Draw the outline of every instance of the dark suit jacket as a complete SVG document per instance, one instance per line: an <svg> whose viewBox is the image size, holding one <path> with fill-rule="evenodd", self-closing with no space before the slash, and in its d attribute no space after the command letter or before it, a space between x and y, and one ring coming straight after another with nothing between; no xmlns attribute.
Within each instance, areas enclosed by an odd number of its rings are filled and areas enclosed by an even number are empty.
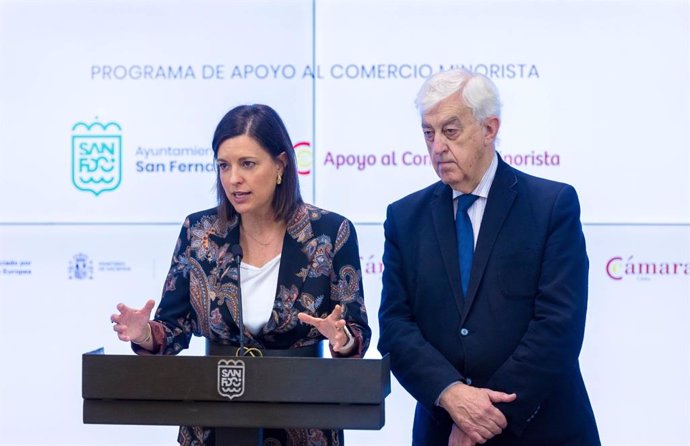
<svg viewBox="0 0 690 446"><path fill-rule="evenodd" d="M439 182L389 205L386 221L382 302L379 313L381 333L379 347L382 354L390 353L393 374L418 402L414 431L414 445L447 445L452 419L434 403L442 391L455 380L516 395L516 402L496 405L508 419L508 428L487 445L599 445L596 424L579 368L578 358L583 338L587 300L588 264L577 196L572 186L530 176L510 167L499 158L498 168L490 190L477 241L467 297L463 298L461 290L451 188Z"/></svg>

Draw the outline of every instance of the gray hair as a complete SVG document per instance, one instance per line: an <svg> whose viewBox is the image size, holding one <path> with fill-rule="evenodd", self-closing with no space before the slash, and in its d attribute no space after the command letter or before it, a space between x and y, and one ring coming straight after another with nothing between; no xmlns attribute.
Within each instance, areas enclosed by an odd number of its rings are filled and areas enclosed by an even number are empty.
<svg viewBox="0 0 690 446"><path fill-rule="evenodd" d="M464 102L472 111L473 115L477 121L481 121L490 116L500 117L501 107L500 99L497 87L490 79L483 75L462 69L452 69L437 73L429 77L419 90L415 103L421 115L425 113L441 101L459 91Z"/></svg>

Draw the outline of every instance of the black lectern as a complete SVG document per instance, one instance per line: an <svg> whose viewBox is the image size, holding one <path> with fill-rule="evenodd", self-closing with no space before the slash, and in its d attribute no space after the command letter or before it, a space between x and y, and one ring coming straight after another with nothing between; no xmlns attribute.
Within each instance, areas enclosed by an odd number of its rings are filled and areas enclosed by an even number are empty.
<svg viewBox="0 0 690 446"><path fill-rule="evenodd" d="M256 445L262 428L380 429L385 423L384 401L390 390L389 358L377 359L354 359L259 357L105 355L99 350L82 355L82 392L84 401L83 420L88 424L189 425L216 427L216 446L237 445Z"/></svg>

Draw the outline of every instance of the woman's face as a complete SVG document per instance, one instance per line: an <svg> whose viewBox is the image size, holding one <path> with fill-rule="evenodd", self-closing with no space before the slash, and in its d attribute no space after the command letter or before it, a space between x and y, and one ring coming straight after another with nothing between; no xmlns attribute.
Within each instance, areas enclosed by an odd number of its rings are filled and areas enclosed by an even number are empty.
<svg viewBox="0 0 690 446"><path fill-rule="evenodd" d="M272 203L277 185L277 176L283 174L286 162L286 154L282 153L275 159L253 138L247 135L241 135L225 140L218 148L217 159L220 175L220 179L227 198L238 213L243 216L262 217L274 218Z"/></svg>

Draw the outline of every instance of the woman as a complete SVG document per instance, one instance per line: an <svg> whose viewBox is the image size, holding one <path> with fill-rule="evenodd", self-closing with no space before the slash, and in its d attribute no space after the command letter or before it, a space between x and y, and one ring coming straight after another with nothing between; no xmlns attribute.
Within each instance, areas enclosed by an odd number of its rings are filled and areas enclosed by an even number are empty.
<svg viewBox="0 0 690 446"><path fill-rule="evenodd" d="M371 335L363 299L360 264L356 235L353 225L343 217L303 203L300 193L293 147L283 122L274 110L264 105L247 105L233 108L218 124L212 143L217 167L217 190L219 206L192 214L185 220L177 243L160 304L153 320L148 321L155 301L150 300L139 311L118 303L118 313L111 317L120 340L133 342L133 350L139 354L176 354L188 346L192 335L204 336L212 348L230 347L233 354L240 344L239 323L244 319L243 345L270 353L280 349L287 355L314 349L323 338L328 339L332 355L338 357L362 357L368 347ZM265 445L343 445L342 431L325 431L314 429L264 430ZM178 439L181 445L213 445L214 437L211 428L182 426ZM239 243L243 256L239 272L232 252ZM241 317L238 308L238 277L241 282L243 310Z"/></svg>

